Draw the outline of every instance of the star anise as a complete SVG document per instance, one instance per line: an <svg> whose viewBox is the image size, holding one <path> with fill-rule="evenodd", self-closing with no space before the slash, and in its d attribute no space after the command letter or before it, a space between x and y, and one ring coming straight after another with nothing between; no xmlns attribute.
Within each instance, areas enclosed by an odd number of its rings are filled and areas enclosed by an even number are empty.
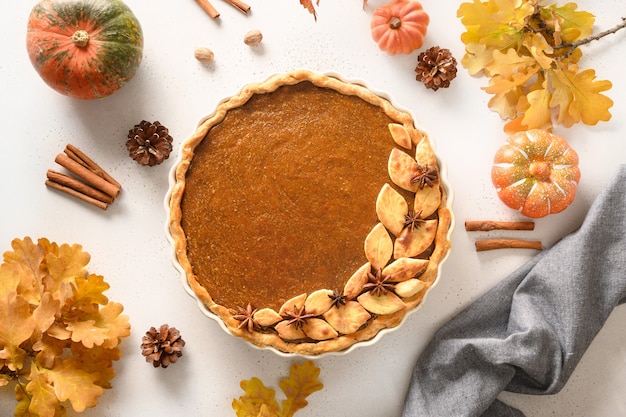
<svg viewBox="0 0 626 417"><path fill-rule="evenodd" d="M409 210L405 217L404 227L410 227L411 231L412 232L420 226L425 220L420 218L421 212L416 212L413 210Z"/></svg>
<svg viewBox="0 0 626 417"><path fill-rule="evenodd" d="M330 297L332 301L331 303L331 307L338 307L341 305L345 305L347 297L344 295L342 291L335 289L334 291L333 289L333 294L329 294L329 299Z"/></svg>
<svg viewBox="0 0 626 417"><path fill-rule="evenodd" d="M427 185L433 188L433 184L438 178L438 174L437 169L428 165L422 166L418 164L417 167L418 173L411 179L411 183L414 184L416 183L419 184L419 189L423 189Z"/></svg>
<svg viewBox="0 0 626 417"><path fill-rule="evenodd" d="M239 329L243 328L247 328L248 331L251 332L254 330L255 324L253 315L257 312L257 309L254 309L250 303L248 303L246 308L240 307L242 306L237 306L238 310L239 310L239 314L233 315L233 318L241 322L238 327Z"/></svg>
<svg viewBox="0 0 626 417"><path fill-rule="evenodd" d="M286 313L287 319L289 320L287 324L290 325L294 325L298 329L302 328L308 319L314 317L314 314L307 314L305 306L303 304L299 309L295 304L293 309Z"/></svg>
<svg viewBox="0 0 626 417"><path fill-rule="evenodd" d="M395 285L387 281L391 278L391 275L387 275L383 276L381 269L378 269L375 274L368 272L368 283L365 284L363 288L367 291L369 291L375 296L381 296L394 289Z"/></svg>

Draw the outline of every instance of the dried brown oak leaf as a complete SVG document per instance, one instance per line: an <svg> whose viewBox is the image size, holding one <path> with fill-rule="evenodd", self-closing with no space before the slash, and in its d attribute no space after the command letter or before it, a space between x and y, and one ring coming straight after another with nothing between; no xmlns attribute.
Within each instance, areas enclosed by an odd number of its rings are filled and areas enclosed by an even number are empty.
<svg viewBox="0 0 626 417"><path fill-rule="evenodd" d="M160 366L165 369L172 363L177 362L178 358L182 356L182 349L185 345L185 341L181 337L180 332L174 327L170 327L166 324L162 324L158 331L155 327L151 327L149 331L143 336L141 345L142 353L146 358L146 362L151 362L155 368Z"/></svg>
<svg viewBox="0 0 626 417"><path fill-rule="evenodd" d="M126 144L130 157L142 165L154 166L159 164L169 157L173 147L172 146L173 138L169 135L169 130L158 121L152 123L144 120L142 120L139 124L134 126L129 132Z"/></svg>
<svg viewBox="0 0 626 417"><path fill-rule="evenodd" d="M434 46L419 54L417 66L415 70L417 74L416 79L424 84L428 88L436 91L440 88L445 88L449 87L450 83L457 75L457 61L451 54L450 50Z"/></svg>

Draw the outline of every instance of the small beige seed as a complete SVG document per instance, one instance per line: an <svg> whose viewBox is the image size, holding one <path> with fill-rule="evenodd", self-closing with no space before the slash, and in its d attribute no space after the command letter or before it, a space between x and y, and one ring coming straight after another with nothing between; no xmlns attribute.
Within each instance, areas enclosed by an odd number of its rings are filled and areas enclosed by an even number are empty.
<svg viewBox="0 0 626 417"><path fill-rule="evenodd" d="M260 44L263 38L263 37L262 33L258 30L251 30L244 35L244 43L247 45L252 46L256 46Z"/></svg>
<svg viewBox="0 0 626 417"><path fill-rule="evenodd" d="M201 48L197 48L194 52L194 55L197 60L203 62L210 62L214 60L214 54L209 48L203 47L199 47Z"/></svg>

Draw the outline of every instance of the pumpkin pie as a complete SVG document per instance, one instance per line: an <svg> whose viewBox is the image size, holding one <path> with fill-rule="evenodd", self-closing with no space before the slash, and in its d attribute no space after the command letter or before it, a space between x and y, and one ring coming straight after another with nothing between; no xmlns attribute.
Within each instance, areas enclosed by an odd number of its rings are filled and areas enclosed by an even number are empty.
<svg viewBox="0 0 626 417"><path fill-rule="evenodd" d="M214 113L200 123L196 131L184 142L173 175L169 198L169 228L177 260L193 293L231 333L261 347L270 347L282 352L309 355L340 351L375 337L381 330L399 325L408 312L416 308L438 278L440 265L449 252L452 215L448 200L449 192L441 178L441 167L427 134L416 127L413 118L364 86L327 75L302 70L273 76L263 82L246 85L239 93L219 104Z"/></svg>

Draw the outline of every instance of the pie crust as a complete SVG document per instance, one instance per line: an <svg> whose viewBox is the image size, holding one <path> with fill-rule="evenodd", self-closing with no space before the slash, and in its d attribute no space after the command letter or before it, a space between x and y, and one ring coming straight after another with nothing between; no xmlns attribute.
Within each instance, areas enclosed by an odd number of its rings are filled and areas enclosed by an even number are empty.
<svg viewBox="0 0 626 417"><path fill-rule="evenodd" d="M441 178L441 166L427 134L416 127L411 115L394 107L388 100L360 84L345 81L336 76L300 70L273 76L265 81L247 85L236 95L218 104L216 111L200 123L197 129L183 144L178 163L174 168L169 197L169 227L176 258L193 293L230 332L260 347L271 347L281 352L309 355L343 351L360 342L371 340L382 330L397 327L409 312L415 309L438 278L441 265L449 253L452 222L448 188ZM362 250L358 256L363 258L345 276L339 277L340 288L330 288L324 285L281 295L273 305L257 305L254 299L227 306L220 304L221 290L228 285L223 283L211 290L207 289L217 277L236 282L240 289L247 287L232 269L222 271L210 261L218 257L211 252L218 241L234 240L230 255L242 269L250 262L246 247L237 248L236 230L212 239L212 231L225 227L225 223L213 222L217 212L202 212L217 191L217 184L226 183L244 169L254 172L254 188L262 188L265 178L253 155L248 163L233 174L222 168L215 168L210 178L193 178L200 169L201 144L219 143L219 137L212 136L231 112L245 107L252 97L264 96L301 83L311 84L315 89L337 93L375 108L389 119L385 131L390 143L385 169L387 178L376 185L377 196L368 203L373 221L365 226L369 233L352 236ZM259 288L279 288L282 277L268 272L274 281L262 282L264 274L254 279ZM294 228L294 242L287 244L297 249L298 236L306 232L306 222ZM325 142L358 141L360 137L323 138ZM305 139L290 130L286 137L299 145ZM287 128L285 120L272 124L271 118L267 123L276 131ZM298 265L298 259L275 259L282 265ZM366 126L368 121L360 116L346 122ZM203 242L196 242L195 227L203 230ZM307 258L306 268L315 271L316 263ZM239 223L244 224L254 221L243 214ZM331 243L335 235L331 232L323 241ZM312 105L310 115L322 110ZM281 231L280 241L291 237ZM237 210L228 203L222 210ZM333 201L324 200L324 207L332 206ZM256 133L253 128L241 141ZM341 115L336 115L337 123L344 123ZM232 294L241 294L235 287ZM203 270L199 264L209 264ZM326 222L339 221L335 217ZM194 215L188 207L194 207ZM357 197L348 195L347 200Z"/></svg>

